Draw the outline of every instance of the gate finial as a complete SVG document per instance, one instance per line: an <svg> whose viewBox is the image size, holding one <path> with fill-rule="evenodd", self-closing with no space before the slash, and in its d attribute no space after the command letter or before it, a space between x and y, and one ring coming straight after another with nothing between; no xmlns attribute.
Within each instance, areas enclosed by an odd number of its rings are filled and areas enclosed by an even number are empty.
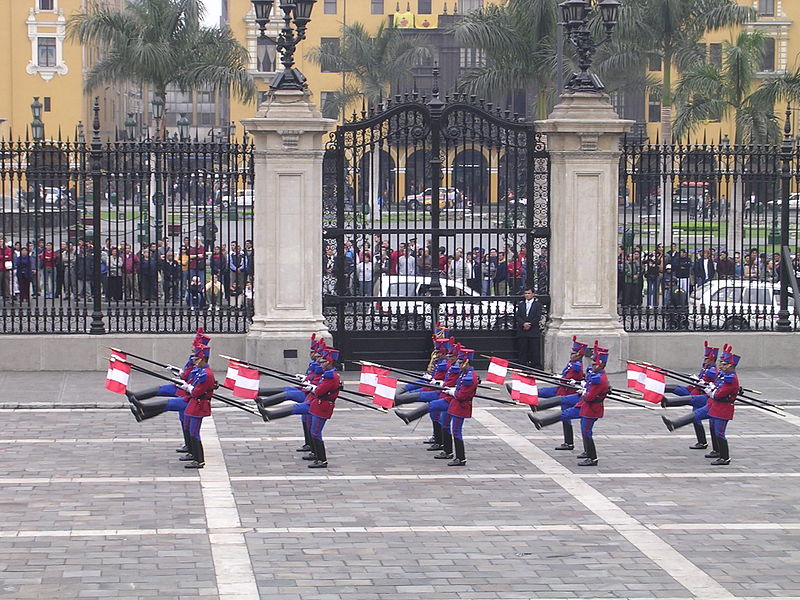
<svg viewBox="0 0 800 600"><path fill-rule="evenodd" d="M439 97L439 74L440 72L438 66L438 61L434 62L434 66L432 71L433 79L432 95L435 99Z"/></svg>

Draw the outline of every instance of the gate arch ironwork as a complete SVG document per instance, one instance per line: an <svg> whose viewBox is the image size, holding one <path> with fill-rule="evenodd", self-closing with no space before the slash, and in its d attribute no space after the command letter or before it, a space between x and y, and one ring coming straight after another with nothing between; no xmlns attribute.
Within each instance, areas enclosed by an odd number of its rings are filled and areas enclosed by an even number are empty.
<svg viewBox="0 0 800 600"><path fill-rule="evenodd" d="M514 305L525 285L531 285L547 307L549 303L549 188L550 162L544 138L536 132L532 123L461 94L440 99L435 89L431 99L408 94L361 113L331 132L323 163L323 313L334 340L348 361L363 359L421 367L431 346L430 335L437 321L453 330L456 336L478 351L514 357Z"/></svg>

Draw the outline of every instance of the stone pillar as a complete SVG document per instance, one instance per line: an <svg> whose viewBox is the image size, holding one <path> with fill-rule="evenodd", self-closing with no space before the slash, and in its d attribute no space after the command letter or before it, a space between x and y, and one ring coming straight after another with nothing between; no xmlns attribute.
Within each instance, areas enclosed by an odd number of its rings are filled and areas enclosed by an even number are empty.
<svg viewBox="0 0 800 600"><path fill-rule="evenodd" d="M547 120L537 122L538 130L546 134L551 160L550 205L551 242L550 247L550 268L551 318L545 338L544 364L551 369L560 369L567 362L572 335L591 345L596 340L610 351L608 370L613 373L624 369L628 351L628 340L617 312L617 272L616 265L618 241L618 174L620 154L620 137L634 122L619 119L606 95L578 92L564 94Z"/></svg>
<svg viewBox="0 0 800 600"><path fill-rule="evenodd" d="M255 165L254 250L255 259L254 320L247 337L246 360L291 372L301 372L307 366L309 337L314 334L330 337L322 317L322 181L323 137L335 124L334 120L324 119L307 92L291 90L270 91L265 102L259 107L256 118L242 120L243 124L254 140Z"/></svg>

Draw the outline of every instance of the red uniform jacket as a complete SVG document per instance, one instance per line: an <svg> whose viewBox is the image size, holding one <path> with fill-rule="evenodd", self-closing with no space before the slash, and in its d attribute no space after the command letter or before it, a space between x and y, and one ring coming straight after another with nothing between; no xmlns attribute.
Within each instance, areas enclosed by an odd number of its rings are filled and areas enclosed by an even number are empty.
<svg viewBox="0 0 800 600"><path fill-rule="evenodd" d="M455 395L450 402L448 410L448 414L458 417L467 418L471 418L472 408L472 401L475 395L480 379L474 369L469 368L459 376L455 386L456 388Z"/></svg>
<svg viewBox="0 0 800 600"><path fill-rule="evenodd" d="M574 379L576 382L583 381L584 377L583 364L581 360L577 360L579 361L569 362L562 372L561 378L566 379ZM575 389L569 387L559 386L556 392L557 396L565 396L576 393Z"/></svg>
<svg viewBox="0 0 800 600"><path fill-rule="evenodd" d="M734 405L740 387L738 377L735 373L729 373L724 376L722 385L715 390L709 401L708 415L712 417L728 420L733 419L735 409Z"/></svg>
<svg viewBox="0 0 800 600"><path fill-rule="evenodd" d="M201 369L195 368L190 375L188 383L194 386L192 391L188 396L188 405L185 412L186 415L196 417L203 417L211 415L211 399L215 386L215 379L213 373L208 365Z"/></svg>
<svg viewBox="0 0 800 600"><path fill-rule="evenodd" d="M713 365L709 367L702 367L698 375L702 382L707 383L711 383L715 382L719 374L717 367ZM694 385L688 386L688 391L690 395L706 395L704 388Z"/></svg>
<svg viewBox="0 0 800 600"><path fill-rule="evenodd" d="M332 417L333 412L335 405L335 401L338 397L341 386L340 377L338 373L334 368L326 371L321 380L317 385L315 390L307 395L307 400L310 400L310 413L315 416L328 419Z"/></svg>
<svg viewBox="0 0 800 600"><path fill-rule="evenodd" d="M452 365L448 370L442 384L446 387L455 387L461 374L460 366L456 365ZM452 401L452 397L443 391L441 391L439 395L440 399L446 400L448 402Z"/></svg>
<svg viewBox="0 0 800 600"><path fill-rule="evenodd" d="M589 371L586 377L587 386L585 393L581 398L580 413L580 417L601 418L604 416L604 406L603 402L610 389L610 385L605 371L598 373Z"/></svg>

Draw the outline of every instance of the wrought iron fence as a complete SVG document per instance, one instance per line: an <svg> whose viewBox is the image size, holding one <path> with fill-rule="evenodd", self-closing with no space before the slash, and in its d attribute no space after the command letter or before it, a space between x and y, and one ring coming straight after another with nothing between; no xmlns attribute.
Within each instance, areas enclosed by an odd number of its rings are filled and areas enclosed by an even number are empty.
<svg viewBox="0 0 800 600"><path fill-rule="evenodd" d="M800 221L800 156L788 137L783 146L732 145L725 139L715 144L660 145L625 142L620 165L618 280L618 298L625 328L629 331L681 330L773 330L778 328L780 288L788 269L799 271L797 252L792 254L791 264L781 259L782 226L786 244L797 250ZM791 315L788 327L798 330L798 318ZM785 201L789 210L781 213ZM790 311L794 300L790 291Z"/></svg>
<svg viewBox="0 0 800 600"><path fill-rule="evenodd" d="M98 136L97 105L92 143L81 140L0 140L0 254L0 333L187 332L201 325L210 331L245 332L252 314L253 254L253 177L252 146L245 142L207 142L147 139L142 141L101 141Z"/></svg>

